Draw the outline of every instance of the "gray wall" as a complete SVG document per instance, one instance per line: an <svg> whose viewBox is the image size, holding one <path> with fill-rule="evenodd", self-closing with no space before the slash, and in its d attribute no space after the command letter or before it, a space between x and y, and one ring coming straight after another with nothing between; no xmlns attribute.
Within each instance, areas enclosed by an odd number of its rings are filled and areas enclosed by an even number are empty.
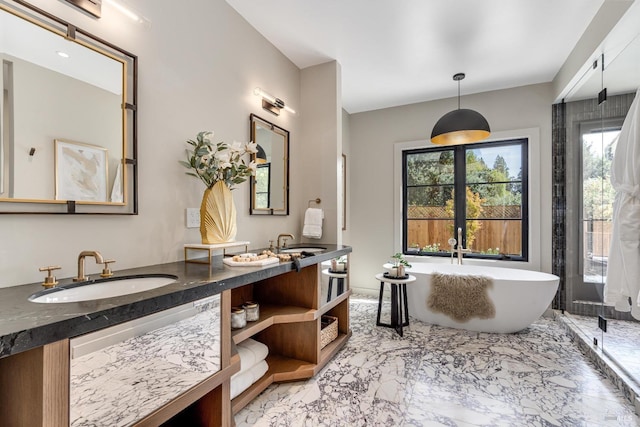
<svg viewBox="0 0 640 427"><path fill-rule="evenodd" d="M334 60L326 63L306 68L301 73L301 87L303 116L301 137L299 142L302 150L301 156L294 159L298 172L300 191L294 193L295 199L309 206L323 208L324 214L322 241L333 243L342 243L341 227L338 222L338 213L341 213L342 205L341 188L339 176L339 165L342 147L342 130L341 71L340 65ZM321 198L320 206L308 201ZM318 240L304 238L311 243Z"/></svg>
<svg viewBox="0 0 640 427"><path fill-rule="evenodd" d="M262 110L259 98L252 93L257 86L284 100L295 109L300 105L300 70L251 27L225 1L193 0L187 2L141 0L132 3L152 22L148 27L134 23L104 3L101 20L92 19L63 2L33 0L33 4L139 56L139 216L122 216L2 215L0 222L0 287L39 281L43 278L37 267L49 265L62 265L59 278L75 276L78 253L83 250L99 250L105 257L116 259L115 270L183 259L183 244L201 241L198 229L185 229L185 207L199 207L204 187L200 181L187 175L178 160L184 158L185 141L201 130L214 130L217 141L249 140L249 113L256 113L291 132L291 155L293 159L301 158L300 141L300 117L283 113L278 118ZM247 181L233 191L238 214L238 240L251 240L252 245L265 246L280 233L300 229L306 201L294 199L289 217L249 217L249 185ZM292 168L292 188L302 185L296 168ZM100 267L87 262L88 273L100 272Z"/></svg>

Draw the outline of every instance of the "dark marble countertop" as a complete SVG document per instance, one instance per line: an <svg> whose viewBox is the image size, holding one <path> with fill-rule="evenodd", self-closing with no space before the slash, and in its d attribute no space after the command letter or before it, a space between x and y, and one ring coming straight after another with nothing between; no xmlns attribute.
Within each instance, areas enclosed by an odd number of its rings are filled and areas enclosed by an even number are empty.
<svg viewBox="0 0 640 427"><path fill-rule="evenodd" d="M298 266L293 262L284 262L263 267L230 267L223 264L221 255L213 257L211 265L181 262L176 262L115 271L113 277L149 274L168 274L178 276L177 282L152 290L115 297L88 301L44 304L28 301L29 296L44 289L40 283L35 283L0 289L0 358L64 339L81 335L214 295L224 291L325 261L352 252L351 247L340 245L307 245L303 247L321 246L327 250L298 260ZM59 287L73 282L69 279L60 279Z"/></svg>

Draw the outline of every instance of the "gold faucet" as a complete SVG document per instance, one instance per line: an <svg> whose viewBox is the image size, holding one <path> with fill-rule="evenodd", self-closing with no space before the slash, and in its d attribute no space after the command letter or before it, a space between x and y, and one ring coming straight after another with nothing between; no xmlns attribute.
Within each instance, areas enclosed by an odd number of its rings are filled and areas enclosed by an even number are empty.
<svg viewBox="0 0 640 427"><path fill-rule="evenodd" d="M47 267L42 267L38 270L42 272L47 270L48 274L45 278L42 284L43 287L47 289L54 287L59 283L56 279L56 277L52 275L52 271L61 269L61 267L59 266L45 266Z"/></svg>
<svg viewBox="0 0 640 427"><path fill-rule="evenodd" d="M77 277L73 278L73 281L76 282L88 280L88 277L85 277L84 272L84 260L86 256L91 256L95 258L97 264L104 264L104 260L101 254L97 251L82 251L78 257L78 273Z"/></svg>
<svg viewBox="0 0 640 427"><path fill-rule="evenodd" d="M295 239L294 235L289 233L285 233L283 234L279 234L277 238L277 249L286 248L287 237L293 239ZM284 237L284 241L282 245L280 243L280 239Z"/></svg>

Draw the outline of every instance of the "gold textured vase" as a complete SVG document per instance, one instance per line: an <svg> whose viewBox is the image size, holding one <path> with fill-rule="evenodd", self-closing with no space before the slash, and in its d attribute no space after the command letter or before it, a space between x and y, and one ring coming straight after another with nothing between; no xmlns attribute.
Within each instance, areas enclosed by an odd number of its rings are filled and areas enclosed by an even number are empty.
<svg viewBox="0 0 640 427"><path fill-rule="evenodd" d="M237 231L236 216L236 210L231 191L223 181L218 181L211 188L207 188L204 193L200 210L201 221L200 226L200 230L203 244L215 244L233 242L235 239Z"/></svg>

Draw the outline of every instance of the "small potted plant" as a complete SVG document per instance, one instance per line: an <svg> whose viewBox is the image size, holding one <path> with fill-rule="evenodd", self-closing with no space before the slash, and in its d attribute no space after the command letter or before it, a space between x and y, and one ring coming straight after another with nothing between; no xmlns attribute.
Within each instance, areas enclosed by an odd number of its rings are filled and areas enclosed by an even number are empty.
<svg viewBox="0 0 640 427"><path fill-rule="evenodd" d="M331 260L331 271L334 272L343 273L347 271L347 262L346 257L339 257Z"/></svg>
<svg viewBox="0 0 640 427"><path fill-rule="evenodd" d="M399 252L392 256L392 266L389 272L389 276L394 277L405 277L405 268L412 268L411 264L404 258L404 254Z"/></svg>

